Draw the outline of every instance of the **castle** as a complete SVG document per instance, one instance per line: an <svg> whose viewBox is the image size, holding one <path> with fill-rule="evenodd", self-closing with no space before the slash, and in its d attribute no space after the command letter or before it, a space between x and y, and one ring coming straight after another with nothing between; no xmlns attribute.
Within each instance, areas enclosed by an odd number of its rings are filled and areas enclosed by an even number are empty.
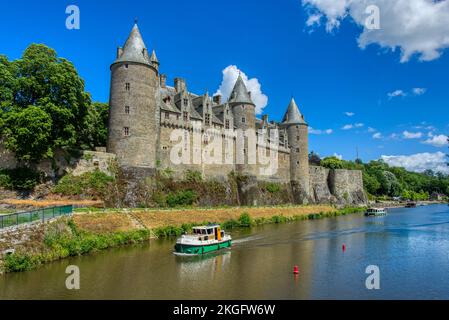
<svg viewBox="0 0 449 320"><path fill-rule="evenodd" d="M248 177L245 192L251 193L257 181L269 181L291 185L294 203L350 202L355 203L365 202L361 172L344 170L330 170L320 167L309 166L308 133L308 126L293 97L288 105L285 115L280 123L269 121L267 115L258 120L255 111L255 105L240 75L237 80L228 101L223 101L221 96L210 97L208 93L199 95L189 92L186 81L180 78L175 78L173 87L167 85L165 75L159 72L160 64L154 50L150 53L143 40L137 24L135 24L123 48L118 48L116 59L111 66L110 108L107 152L115 154L120 165L124 168L137 168L153 170L169 168L180 178L186 170L200 171L204 178L224 179L232 172ZM206 151L212 140L220 141L218 158L224 159L230 156L232 161L215 162L209 163L197 162L192 158ZM174 165L172 149L179 145L179 141L173 141L173 130L181 130L186 133L181 137L183 148L180 152L189 151L188 160ZM236 138L236 131L255 132L255 140ZM276 170L270 174L263 174L263 167L271 164L276 161ZM201 135L200 145L195 144L195 132ZM261 155L267 156L269 162L261 163ZM250 156L251 149L257 157L251 161ZM262 139L265 143L260 142L261 132L268 132ZM243 162L236 161L241 151ZM258 203L251 196L250 204ZM276 140L270 133L276 131ZM276 153L276 159L269 157Z"/></svg>

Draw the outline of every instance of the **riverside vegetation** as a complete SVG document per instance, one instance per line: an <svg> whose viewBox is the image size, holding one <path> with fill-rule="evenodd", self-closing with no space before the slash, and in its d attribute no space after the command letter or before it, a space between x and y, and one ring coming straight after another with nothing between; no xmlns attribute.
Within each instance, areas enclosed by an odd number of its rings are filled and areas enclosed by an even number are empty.
<svg viewBox="0 0 449 320"><path fill-rule="evenodd" d="M17 248L15 253L6 256L0 263L0 272L16 272L27 271L49 262L73 256L77 256L91 253L109 248L146 242L151 238L175 237L190 231L194 225L205 224L221 220L221 226L225 229L246 228L269 223L279 223L338 216L363 212L365 208L347 208L338 210L334 208L325 206L307 206L303 207L239 208L239 211L243 211L238 217L225 220L229 215L229 211L233 211L233 216L237 215L235 207L231 210L224 208L216 210L195 209L196 214L189 217L184 214L180 215L179 212L190 213L193 209L178 210L176 213L171 210L154 212L123 212L93 213L78 214L71 218L64 218L44 226L32 238L29 242ZM139 228L132 226L127 216L132 215L134 220L138 213L142 224ZM195 222L206 214L210 214L216 221ZM143 218L157 215L162 220L157 223ZM170 212L173 216L178 217L178 221L170 218ZM186 220L191 219L191 223L181 223ZM150 230L147 226L156 225ZM167 224L169 220L173 224Z"/></svg>

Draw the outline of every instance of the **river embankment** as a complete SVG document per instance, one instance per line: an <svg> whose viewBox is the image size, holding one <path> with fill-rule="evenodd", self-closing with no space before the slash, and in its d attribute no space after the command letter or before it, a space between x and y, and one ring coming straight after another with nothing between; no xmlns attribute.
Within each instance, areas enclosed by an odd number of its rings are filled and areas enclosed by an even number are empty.
<svg viewBox="0 0 449 320"><path fill-rule="evenodd" d="M46 223L23 227L0 234L0 269L0 273L27 271L47 263L73 256L79 256L110 248L146 242L153 238L160 238L180 235L191 230L192 226L210 223L220 223L224 229L246 228L256 225L316 219L364 212L364 208L350 208L338 209L332 206L320 205L309 206L249 207L209 208L195 208L156 210L130 209L89 209L77 210L72 217L59 219Z"/></svg>

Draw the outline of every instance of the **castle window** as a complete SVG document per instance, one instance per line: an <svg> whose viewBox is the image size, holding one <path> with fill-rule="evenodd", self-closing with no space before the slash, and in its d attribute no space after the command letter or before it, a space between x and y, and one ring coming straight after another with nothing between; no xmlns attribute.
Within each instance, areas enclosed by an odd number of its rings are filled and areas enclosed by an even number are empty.
<svg viewBox="0 0 449 320"><path fill-rule="evenodd" d="M231 121L227 120L225 122L225 129L230 129L230 122Z"/></svg>
<svg viewBox="0 0 449 320"><path fill-rule="evenodd" d="M297 135L297 141L301 140L300 139L299 135L298 137Z"/></svg>
<svg viewBox="0 0 449 320"><path fill-rule="evenodd" d="M297 163L297 165L301 164L298 162L300 161L295 162Z"/></svg>
<svg viewBox="0 0 449 320"><path fill-rule="evenodd" d="M205 121L206 125L210 125L210 114L205 114Z"/></svg>
<svg viewBox="0 0 449 320"><path fill-rule="evenodd" d="M125 137L129 136L129 127L124 127L123 129L123 133Z"/></svg>
<svg viewBox="0 0 449 320"><path fill-rule="evenodd" d="M125 114L130 114L130 107L129 106L125 106Z"/></svg>
<svg viewBox="0 0 449 320"><path fill-rule="evenodd" d="M130 91L130 83L126 83L125 85L125 89L126 91Z"/></svg>
<svg viewBox="0 0 449 320"><path fill-rule="evenodd" d="M296 148L296 153L299 153L300 151L300 149L298 148Z"/></svg>
<svg viewBox="0 0 449 320"><path fill-rule="evenodd" d="M188 112L185 112L184 110L183 115L183 119L184 121L188 121Z"/></svg>
<svg viewBox="0 0 449 320"><path fill-rule="evenodd" d="M184 106L188 106L188 99L183 99L183 102Z"/></svg>
<svg viewBox="0 0 449 320"><path fill-rule="evenodd" d="M242 117L242 123L246 123L246 118L244 117Z"/></svg>
<svg viewBox="0 0 449 320"><path fill-rule="evenodd" d="M168 120L169 118L169 112L165 112L165 119Z"/></svg>
<svg viewBox="0 0 449 320"><path fill-rule="evenodd" d="M125 69L128 69L128 66L130 65L126 64L125 65Z"/></svg>

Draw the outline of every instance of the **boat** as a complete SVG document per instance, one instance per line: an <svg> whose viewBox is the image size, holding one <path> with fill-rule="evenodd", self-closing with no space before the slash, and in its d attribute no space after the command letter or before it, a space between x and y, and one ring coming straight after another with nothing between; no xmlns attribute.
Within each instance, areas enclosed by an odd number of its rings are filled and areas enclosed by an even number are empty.
<svg viewBox="0 0 449 320"><path fill-rule="evenodd" d="M231 248L232 244L232 240L231 236L221 229L220 225L214 224L210 224L212 225L192 227L192 234L186 234L177 239L174 249L174 254L179 255L199 255Z"/></svg>
<svg viewBox="0 0 449 320"><path fill-rule="evenodd" d="M365 212L365 216L380 216L385 215L387 214L387 210L384 208L370 208Z"/></svg>
<svg viewBox="0 0 449 320"><path fill-rule="evenodd" d="M417 207L417 203L415 202L407 202L405 207L408 208L415 208Z"/></svg>

